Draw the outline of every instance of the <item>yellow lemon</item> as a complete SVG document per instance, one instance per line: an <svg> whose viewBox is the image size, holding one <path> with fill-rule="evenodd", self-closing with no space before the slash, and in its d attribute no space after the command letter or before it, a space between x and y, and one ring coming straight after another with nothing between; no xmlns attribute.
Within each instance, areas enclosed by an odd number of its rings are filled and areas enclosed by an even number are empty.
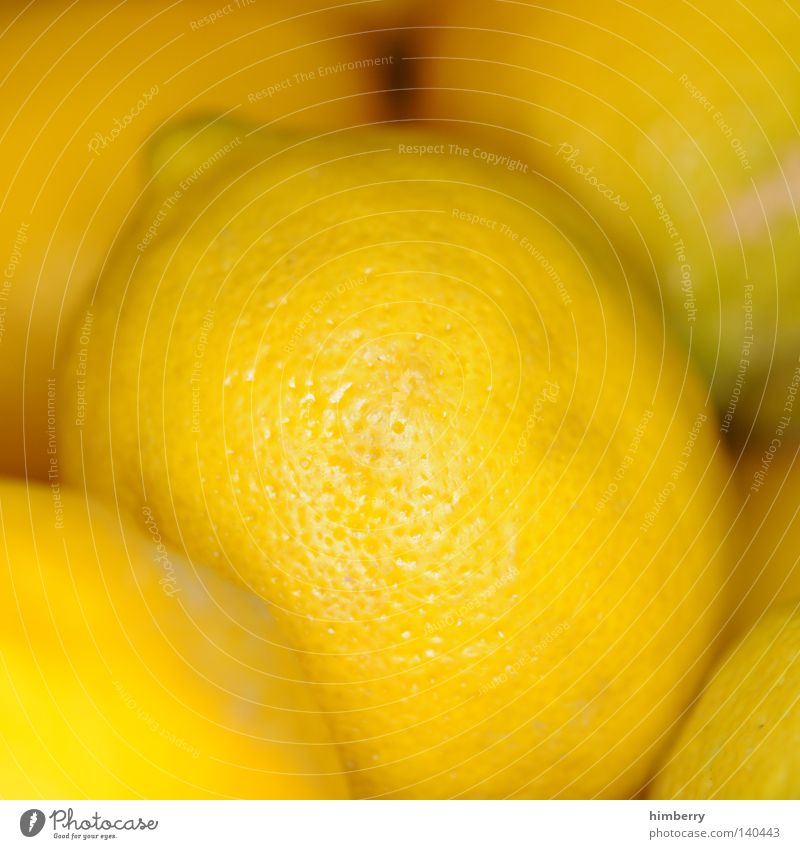
<svg viewBox="0 0 800 849"><path fill-rule="evenodd" d="M800 74L795 47L800 35L800 18L790 4L704 0L694 3L552 0L536 4L468 0L446 5L435 26L423 30L407 57L420 85L417 113L429 120L447 120L447 127L483 131L489 137L481 144L514 148L525 161L564 185L592 209L644 273L640 274L713 386L725 430L747 432L755 419L766 434L776 427L798 364L797 338L800 333L800 258L796 212L800 182Z"/></svg>
<svg viewBox="0 0 800 849"><path fill-rule="evenodd" d="M765 445L754 444L741 454L736 467L736 479L741 498L741 513L737 523L739 536L744 542L741 548L739 561L733 573L736 599L741 599L736 614L737 627L749 627L770 609L783 602L800 599L800 564L797 559L800 548L800 464L797 459L797 445L777 437Z"/></svg>
<svg viewBox="0 0 800 849"><path fill-rule="evenodd" d="M234 112L260 123L284 122L303 126L345 126L382 119L382 79L387 67L372 39L344 19L341 9L302 15L270 2L198 0L165 3L155 0L58 2L7 3L0 6L0 74L6 118L0 136L0 337L0 390L8 407L0 449L0 471L46 475L47 384L65 324L89 295L111 244L144 185L138 150L159 127L179 114Z"/></svg>
<svg viewBox="0 0 800 849"><path fill-rule="evenodd" d="M651 798L720 799L797 799L800 794L800 711L797 706L800 689L800 608L795 604L774 609L752 629L720 665L693 710L652 788Z"/></svg>
<svg viewBox="0 0 800 849"><path fill-rule="evenodd" d="M377 35L383 35L391 39L398 24L416 23L430 7L421 0L354 0L302 0L301 3L293 4L293 9L302 10L309 15L318 15L328 9L337 8L354 23L367 24L374 28Z"/></svg>
<svg viewBox="0 0 800 849"><path fill-rule="evenodd" d="M294 653L284 647L274 623L260 600L204 569L194 567L166 549L150 510L139 511L140 529L76 493L45 484L0 483L0 761L0 794L5 798L337 798L347 794L336 750L300 671Z"/></svg>
<svg viewBox="0 0 800 849"><path fill-rule="evenodd" d="M659 327L613 295L536 183L501 180L496 167L450 151L443 139L350 130L315 138L256 133L224 155L225 127L210 135L180 129L155 145L153 190L100 284L90 323L77 330L75 355L64 365L65 461L71 479L135 506L147 500L166 538L241 580L266 598L304 657L360 796L618 796L635 792L647 778L673 723L700 684L720 622L727 474L711 412L672 352L661 349Z"/></svg>

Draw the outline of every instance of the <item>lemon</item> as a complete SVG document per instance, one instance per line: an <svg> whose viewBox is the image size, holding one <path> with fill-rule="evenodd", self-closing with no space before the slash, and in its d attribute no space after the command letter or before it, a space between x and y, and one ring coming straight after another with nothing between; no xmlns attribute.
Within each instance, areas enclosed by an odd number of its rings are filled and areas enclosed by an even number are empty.
<svg viewBox="0 0 800 849"><path fill-rule="evenodd" d="M414 22L424 18L425 6L422 0L355 0L302 0L302 2L293 4L293 10L312 16L317 16L332 8L336 8L344 15L351 19L354 24L366 25L375 28L376 35L395 36L394 26Z"/></svg>
<svg viewBox="0 0 800 849"><path fill-rule="evenodd" d="M225 126L210 136L179 129L154 146L154 189L99 285L91 326L76 333L76 352L61 374L74 399L65 406L65 464L70 479L135 507L146 499L165 536L187 553L217 566L265 597L304 658L360 796L475 797L625 796L644 784L674 723L701 681L721 622L727 467L719 447L713 415L678 359L661 347L659 326L611 293L537 181L502 180L496 166L450 151L448 141L411 134L348 131L316 137L256 134L224 155Z"/></svg>
<svg viewBox="0 0 800 849"><path fill-rule="evenodd" d="M337 798L347 794L336 750L300 672L294 653L282 646L280 634L260 601L207 570L191 566L166 549L150 510L140 511L139 528L78 494L56 487L0 482L0 739L0 794L5 798Z"/></svg>
<svg viewBox="0 0 800 849"><path fill-rule="evenodd" d="M773 607L800 598L800 565L798 561L800 538L800 466L797 460L797 444L776 437L768 443L751 445L741 454L736 467L736 479L741 501L741 513L737 523L737 532L744 542L733 576L736 597L740 600L736 614L737 626L746 629Z"/></svg>
<svg viewBox="0 0 800 849"><path fill-rule="evenodd" d="M0 136L0 181L4 198L0 210L0 342L3 352L0 388L9 408L0 453L0 472L47 475L47 382L65 326L88 298L108 250L143 186L139 150L163 124L182 114L233 112L259 123L285 122L292 125L332 127L383 119L382 79L387 69L373 40L344 18L344 9L303 15L267 2L220 3L216 0L164 3L159 0L70 2L58 1L26 4L10 3L0 6L0 73L7 118Z"/></svg>
<svg viewBox="0 0 800 849"><path fill-rule="evenodd" d="M563 184L592 209L641 273L633 275L658 301L713 387L725 430L746 435L753 423L770 435L782 414L798 363L797 337L800 332L800 255L797 250L800 78L794 47L800 37L800 19L790 4L701 0L695 3L625 2L596 3L589 0L549 0L543 3L502 3L469 0L444 6L435 25L422 31L407 55L421 85L416 111L428 120L444 120L452 131L483 131L485 146L514 149L525 162Z"/></svg>
<svg viewBox="0 0 800 849"><path fill-rule="evenodd" d="M752 629L720 665L691 714L652 788L651 798L721 799L797 799L800 794L800 748L797 744L800 728L798 697L800 690L800 610L795 603L772 611Z"/></svg>

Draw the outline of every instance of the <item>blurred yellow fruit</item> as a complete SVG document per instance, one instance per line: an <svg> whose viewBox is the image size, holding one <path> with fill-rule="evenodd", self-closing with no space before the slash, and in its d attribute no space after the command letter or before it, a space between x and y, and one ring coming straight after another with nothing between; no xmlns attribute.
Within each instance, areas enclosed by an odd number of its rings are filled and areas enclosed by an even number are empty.
<svg viewBox="0 0 800 849"><path fill-rule="evenodd" d="M368 122L382 118L378 92L384 87L377 48L336 10L301 16L283 4L244 0L226 5L215 0L180 0L168 3L151 0L79 0L73 3L40 0L27 4L11 2L0 5L0 64L5 120L0 136L0 388L6 409L0 446L0 471L46 473L46 393L61 332L77 307L89 298L99 269L144 184L138 150L162 124L180 114L236 112L260 123L279 120L289 124L323 128Z"/></svg>
<svg viewBox="0 0 800 849"><path fill-rule="evenodd" d="M431 6L423 0L299 0L293 0L293 11L299 12L301 8L305 14L319 14L321 10L337 7L354 22L371 25L377 33L383 33L390 38L398 24L414 24Z"/></svg>
<svg viewBox="0 0 800 849"><path fill-rule="evenodd" d="M738 533L743 542L740 552L740 560L734 573L735 596L742 601L736 613L736 624L741 628L750 626L772 607L785 601L800 599L800 462L797 458L798 445L777 440L771 444L748 447L737 463L736 474L742 501L742 511L738 521Z"/></svg>
<svg viewBox="0 0 800 849"><path fill-rule="evenodd" d="M766 434L773 430L800 378L800 232L797 215L800 180L800 72L795 45L800 41L800 16L790 3L700 1L696 2L557 0L535 3L468 0L448 5L435 26L419 31L419 42L408 56L421 88L417 113L430 120L447 120L447 127L490 133L487 144L517 149L525 160L574 192L600 219L650 281L651 293L662 302L675 334L683 338L712 385L725 430L746 434L755 420Z"/></svg>
<svg viewBox="0 0 800 849"><path fill-rule="evenodd" d="M647 318L616 301L533 185L499 180L498 167L448 153L448 142L414 135L344 132L322 139L255 136L223 155L175 199L175 184L226 145L220 132L198 138L184 128L160 139L153 156L160 177L100 284L92 322L62 374L73 393L64 431L70 479L137 505L143 488L166 537L241 579L268 599L298 647L343 746L356 793L363 796L618 796L643 785L671 726L701 681L720 621L726 468L708 409Z"/></svg>
<svg viewBox="0 0 800 849"><path fill-rule="evenodd" d="M197 569L166 551L149 507L140 511L141 529L120 524L117 517L79 494L43 485L0 482L0 741L0 794L4 798L338 798L347 794L337 755L291 651L280 646L281 636L259 599L203 569Z"/></svg>
<svg viewBox="0 0 800 849"><path fill-rule="evenodd" d="M800 690L800 607L792 604L774 610L756 625L719 667L692 712L650 793L652 799L798 799L800 795L800 713L798 706Z"/></svg>

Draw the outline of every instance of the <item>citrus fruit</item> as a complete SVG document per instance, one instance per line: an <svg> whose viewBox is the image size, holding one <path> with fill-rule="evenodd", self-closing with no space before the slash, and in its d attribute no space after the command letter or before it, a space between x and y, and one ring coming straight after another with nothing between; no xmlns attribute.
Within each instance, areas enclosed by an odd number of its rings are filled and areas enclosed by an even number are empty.
<svg viewBox="0 0 800 849"><path fill-rule="evenodd" d="M360 796L616 796L635 792L645 781L674 721L699 685L719 629L728 507L724 490L728 471L706 402L671 350L661 349L659 326L612 292L535 183L502 179L496 166L450 150L447 141L413 134L349 131L310 137L258 133L197 175L226 138L221 124L211 137L178 129L154 145L152 191L98 286L91 329L77 332L75 354L65 365L65 466L70 479L134 507L146 496L165 536L187 553L217 566L265 597L304 658Z"/></svg>
<svg viewBox="0 0 800 849"><path fill-rule="evenodd" d="M0 484L0 652L4 661L0 667L0 794L5 798L339 798L347 794L337 753L292 652L282 646L281 636L261 601L209 571L183 561L166 548L149 508L140 511L137 523L121 523L118 516L77 493L56 487L7 481Z"/></svg>
<svg viewBox="0 0 800 849"><path fill-rule="evenodd" d="M737 521L737 533L745 543L741 548L739 561L733 573L736 598L741 600L736 613L737 626L741 629L749 627L771 608L784 602L800 599L800 565L798 561L800 538L800 464L797 459L797 444L776 437L767 444L752 444L741 454L736 467L736 478L741 500L741 513Z"/></svg>
<svg viewBox="0 0 800 849"><path fill-rule="evenodd" d="M301 15L265 2L220 3L215 0L164 3L153 0L84 0L6 4L0 8L0 68L6 117L0 136L0 347L0 388L9 410L0 451L0 471L47 474L47 387L63 328L90 293L111 245L144 184L138 151L161 125L180 114L235 112L262 124L278 121L304 126L342 126L382 119L383 60L379 49L337 10Z"/></svg>
<svg viewBox="0 0 800 849"><path fill-rule="evenodd" d="M761 619L720 665L693 710L652 788L651 798L716 799L797 799L800 794L800 748L797 744L800 728L800 610L795 603L775 609Z"/></svg>
<svg viewBox="0 0 800 849"><path fill-rule="evenodd" d="M592 209L641 273L633 275L658 301L713 386L725 431L745 436L754 422L766 434L774 429L786 403L788 386L798 365L800 322L800 258L796 212L800 163L800 73L794 47L800 35L800 18L790 4L745 2L732 6L719 0L684 3L560 0L531 4L472 0L446 5L435 26L419 31L418 43L406 56L420 86L417 115L446 122L451 131L482 130L489 135L488 145L513 147L526 162L563 184Z"/></svg>
<svg viewBox="0 0 800 849"><path fill-rule="evenodd" d="M396 25L416 22L427 8L422 0L341 0L302 0L301 4L294 4L308 14L318 14L326 9L337 8L354 23L366 24L374 28L377 34L382 32L391 37Z"/></svg>

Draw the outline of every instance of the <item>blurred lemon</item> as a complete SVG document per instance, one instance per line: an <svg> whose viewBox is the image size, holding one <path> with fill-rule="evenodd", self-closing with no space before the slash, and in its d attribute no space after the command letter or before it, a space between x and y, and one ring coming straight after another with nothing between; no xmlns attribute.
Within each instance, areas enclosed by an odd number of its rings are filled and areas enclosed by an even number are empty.
<svg viewBox="0 0 800 849"><path fill-rule="evenodd" d="M651 799L797 799L800 794L800 711L797 706L800 689L800 609L793 604L775 610L761 620L720 665L691 714L651 791Z"/></svg>
<svg viewBox="0 0 800 849"><path fill-rule="evenodd" d="M767 434L778 424L792 385L797 389L800 323L800 250L796 209L800 182L800 69L795 46L800 38L800 18L791 4L746 2L733 5L715 0L686 3L559 0L533 4L467 0L446 6L436 25L419 32L419 42L408 57L419 79L418 115L486 135L485 145L513 148L529 164L566 186L601 219L645 281L712 384L725 431L747 433L754 421Z"/></svg>
<svg viewBox="0 0 800 849"><path fill-rule="evenodd" d="M797 445L777 439L766 445L753 445L744 452L737 463L736 475L742 499L742 511L738 521L740 538L745 542L741 548L741 559L734 573L736 597L742 600L735 619L740 628L749 627L771 608L782 602L800 599L800 466L797 457Z"/></svg>
<svg viewBox="0 0 800 849"><path fill-rule="evenodd" d="M303 15L276 4L247 0L226 4L211 0L183 0L167 4L153 0L5 3L0 8L0 69L6 118L0 137L1 206L0 217L0 388L7 408L0 445L0 471L46 473L46 390L62 328L90 295L97 275L144 183L138 150L162 124L178 114L236 112L259 122L328 127L373 121L382 117L379 97L386 60L375 45L336 10Z"/></svg>
<svg viewBox="0 0 800 849"><path fill-rule="evenodd" d="M5 798L338 798L347 794L337 755L291 651L282 647L280 635L259 599L212 574L180 560L165 548L151 512L145 507L138 518L142 529L121 525L112 513L74 493L45 484L0 483L0 657L0 794Z"/></svg>
<svg viewBox="0 0 800 849"><path fill-rule="evenodd" d="M707 407L646 316L618 303L542 194L450 149L447 141L411 135L345 132L319 139L256 134L198 176L198 166L224 145L225 126L208 135L181 128L155 145L156 183L100 284L90 332L80 335L63 379L73 389L64 432L70 478L136 506L146 494L165 536L242 580L269 600L299 649L344 750L356 793L363 796L618 796L634 792L645 782L670 727L699 686L720 621L726 468Z"/></svg>
<svg viewBox="0 0 800 849"><path fill-rule="evenodd" d="M424 0L303 0L292 5L298 12L301 6L303 11L312 14L318 14L322 11L334 7L338 8L354 22L371 25L378 32L391 36L396 25L413 23L421 18L430 7Z"/></svg>

